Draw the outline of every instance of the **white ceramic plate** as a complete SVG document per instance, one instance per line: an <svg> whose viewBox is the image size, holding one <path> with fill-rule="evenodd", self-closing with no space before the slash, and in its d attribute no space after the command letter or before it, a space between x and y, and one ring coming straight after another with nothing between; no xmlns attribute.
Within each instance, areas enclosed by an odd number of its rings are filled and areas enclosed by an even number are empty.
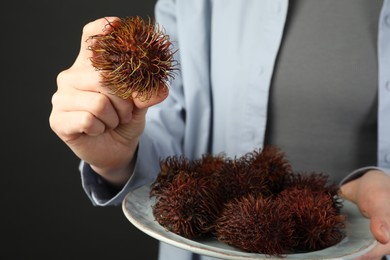
<svg viewBox="0 0 390 260"><path fill-rule="evenodd" d="M155 219L152 212L152 205L154 205L155 199L149 197L150 185L146 185L128 194L121 205L125 215L132 224L140 230L154 238L171 245L200 254L224 259L243 260L257 260L261 259L266 260L279 259L281 258L267 256L263 254L251 253L244 252L214 239L202 239L194 240L188 239L166 230ZM369 220L361 215L356 205L348 201L344 201L342 211L342 213L347 215L346 230L346 237L336 245L322 250L307 253L287 254L284 259L308 260L321 259L352 259L367 252L373 248L376 243L371 234L369 228Z"/></svg>

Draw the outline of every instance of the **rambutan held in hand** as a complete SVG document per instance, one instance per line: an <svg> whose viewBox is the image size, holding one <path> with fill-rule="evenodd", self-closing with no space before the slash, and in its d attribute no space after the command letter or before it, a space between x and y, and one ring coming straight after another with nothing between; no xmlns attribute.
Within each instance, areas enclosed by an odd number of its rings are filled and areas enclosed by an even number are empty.
<svg viewBox="0 0 390 260"><path fill-rule="evenodd" d="M209 176L194 178L189 174L185 172L179 172L172 181L170 185L165 185L156 197L156 201L153 207L153 214L157 222L170 231L187 238L197 238L209 235L214 232L215 221L218 216L223 205L222 201L221 192L218 192L218 184L215 179Z"/></svg>
<svg viewBox="0 0 390 260"><path fill-rule="evenodd" d="M168 36L161 27L150 19L146 22L140 16L122 18L108 23L109 33L91 36L92 44L89 48L92 52L91 62L96 69L101 72L102 81L102 85L109 88L112 93L124 99L134 97L143 100L147 100L160 91L168 90L168 82L173 76L173 72L175 69L174 51L172 49L172 44Z"/></svg>

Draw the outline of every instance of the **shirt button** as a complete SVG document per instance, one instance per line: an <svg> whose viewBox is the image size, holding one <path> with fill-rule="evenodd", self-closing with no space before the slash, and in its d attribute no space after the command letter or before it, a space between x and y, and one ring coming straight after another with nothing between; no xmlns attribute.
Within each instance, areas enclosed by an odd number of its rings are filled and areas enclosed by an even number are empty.
<svg viewBox="0 0 390 260"><path fill-rule="evenodd" d="M387 81L385 84L385 89L388 91L390 91L390 81Z"/></svg>
<svg viewBox="0 0 390 260"><path fill-rule="evenodd" d="M258 71L258 76L260 76L264 74L264 67L260 67ZM390 85L390 82L388 82L389 83Z"/></svg>
<svg viewBox="0 0 390 260"><path fill-rule="evenodd" d="M390 26L390 14L387 14L384 19L386 25L389 26Z"/></svg>
<svg viewBox="0 0 390 260"><path fill-rule="evenodd" d="M385 161L386 163L390 163L390 154L386 154L388 155L385 155Z"/></svg>

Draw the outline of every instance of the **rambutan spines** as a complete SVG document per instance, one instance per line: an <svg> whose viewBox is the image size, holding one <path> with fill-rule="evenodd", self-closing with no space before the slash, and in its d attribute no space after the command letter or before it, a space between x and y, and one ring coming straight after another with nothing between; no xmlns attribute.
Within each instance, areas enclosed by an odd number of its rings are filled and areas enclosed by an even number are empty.
<svg viewBox="0 0 390 260"><path fill-rule="evenodd" d="M219 180L216 176L224 160L222 155L217 156L203 155L202 158L195 160L190 160L182 156L170 156L160 162L160 172L155 181L151 186L150 196L156 196L156 202L152 209L156 220L170 231L188 238L196 238L205 236L214 233L214 225L217 218L224 203L223 196Z"/></svg>
<svg viewBox="0 0 390 260"><path fill-rule="evenodd" d="M155 180L151 185L150 196L158 196L159 193L164 190L165 186L170 184L179 173L184 173L188 175L193 178L205 177L218 174L225 163L224 155L218 155L214 156L209 154L204 154L200 159L194 160L190 160L183 156L169 156L164 159L160 160L160 171Z"/></svg>
<svg viewBox="0 0 390 260"><path fill-rule="evenodd" d="M143 100L147 100L160 91L167 90L169 81L173 76L173 71L177 69L173 55L172 44L168 36L160 26L150 19L146 21L137 15L136 17L128 17L108 23L109 31L107 34L102 34L91 36L92 44L89 48L92 52L91 62L94 67L101 72L101 84L109 88L112 93L124 99L132 97L133 93L136 93L136 98Z"/></svg>
<svg viewBox="0 0 390 260"><path fill-rule="evenodd" d="M235 198L239 198L248 194L257 195L269 196L273 195L266 177L259 172L255 173L250 171L248 166L248 162L239 158L235 158L233 159L227 159L219 174L219 177L224 195L225 201L228 201Z"/></svg>
<svg viewBox="0 0 390 260"><path fill-rule="evenodd" d="M345 216L340 214L337 207L334 206L335 201L333 196L321 190L316 192L307 186L303 187L296 187L292 186L279 194L275 202L283 207L283 212L288 213L294 222L293 236L297 244L292 248L296 251L308 252L323 249L336 244L342 240L345 236L344 230L345 226Z"/></svg>
<svg viewBox="0 0 390 260"><path fill-rule="evenodd" d="M338 196L340 190L339 186L329 180L329 176L323 173L311 172L294 172L294 174L290 175L286 182L284 184L283 190L292 190L290 189L307 190L316 194L320 193L327 194L332 200L331 204L339 214L343 205L340 196Z"/></svg>
<svg viewBox="0 0 390 260"><path fill-rule="evenodd" d="M225 162L226 158L224 154L214 155L208 154L204 154L200 159L194 160L193 161L196 174L206 176L219 174L222 168L225 164Z"/></svg>
<svg viewBox="0 0 390 260"><path fill-rule="evenodd" d="M163 191L166 186L170 184L173 180L180 172L184 172L188 174L192 173L194 167L192 161L191 161L183 156L169 156L160 161L160 170L155 181L151 185L150 196L157 196Z"/></svg>
<svg viewBox="0 0 390 260"><path fill-rule="evenodd" d="M274 146L265 146L262 150L258 149L248 153L242 157L242 160L245 160L249 171L248 175L254 175L261 176L266 182L268 186L272 193L276 194L282 189L285 182L289 179L292 174L292 167L286 156L278 147Z"/></svg>
<svg viewBox="0 0 390 260"><path fill-rule="evenodd" d="M159 194L156 198L156 202L153 207L153 214L158 222L169 230L175 233L183 236L187 238L197 238L205 236L214 232L214 224L223 204L221 196L222 193L218 192L218 186L212 176L196 178L191 178L190 175L180 172L172 182L171 185L167 185Z"/></svg>
<svg viewBox="0 0 390 260"><path fill-rule="evenodd" d="M286 212L281 211L283 210L280 204L273 203L273 198L269 197L255 196L248 194L239 198L233 199L226 203L219 218L216 221L216 235L219 240L225 243L248 252L280 256L295 245L295 241L293 237L294 225L293 221Z"/></svg>

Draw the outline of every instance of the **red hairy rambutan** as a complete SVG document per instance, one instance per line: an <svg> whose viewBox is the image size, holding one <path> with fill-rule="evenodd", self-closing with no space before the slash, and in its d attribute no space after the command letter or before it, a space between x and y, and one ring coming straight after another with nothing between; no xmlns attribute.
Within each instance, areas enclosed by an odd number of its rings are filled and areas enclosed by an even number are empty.
<svg viewBox="0 0 390 260"><path fill-rule="evenodd" d="M175 68L174 52L169 37L160 26L150 19L145 22L140 16L123 18L112 22L108 22L107 26L111 28L107 34L94 35L89 38L93 40L91 46L89 47L93 54L91 60L92 64L97 70L101 71L102 85L109 88L112 93L124 99L131 98L134 92L137 98L143 100L147 100L154 94L161 90L167 90L168 82L173 76L173 72Z"/></svg>
<svg viewBox="0 0 390 260"><path fill-rule="evenodd" d="M247 161L243 160L240 158L236 158L232 159L227 159L220 172L219 177L224 195L225 201L228 201L235 198L239 198L245 195L249 194L256 195L271 196L272 194L267 181L264 175L260 174L252 174L249 170Z"/></svg>
<svg viewBox="0 0 390 260"><path fill-rule="evenodd" d="M160 170L155 181L151 185L150 196L158 196L159 192L164 189L164 186L172 182L176 175L180 172L184 172L194 178L205 176L210 176L218 174L221 168L225 163L224 159L224 155L219 155L215 156L208 154L204 154L200 159L192 160L187 159L183 156L169 156L164 159L160 160Z"/></svg>
<svg viewBox="0 0 390 260"><path fill-rule="evenodd" d="M214 155L208 154L204 154L200 159L194 160L193 159L194 165L194 170L198 176L203 176L216 175L220 173L221 170L225 163L225 159L226 159L224 154Z"/></svg>
<svg viewBox="0 0 390 260"><path fill-rule="evenodd" d="M169 185L178 174L178 173L183 172L190 174L193 170L193 162L183 156L168 156L160 161L160 170L155 180L151 185L150 196L158 196L161 191L163 190L166 185Z"/></svg>
<svg viewBox="0 0 390 260"><path fill-rule="evenodd" d="M338 208L333 204L335 203L334 198L331 194L321 191L317 192L307 186L303 187L298 187L292 186L282 191L277 198L278 204L283 205L283 210L284 214L289 214L294 221L294 232L293 236L297 244L293 247L295 251L302 251L306 252L323 249L330 246L334 245L342 240L345 236L344 230L345 224L345 216L339 213Z"/></svg>
<svg viewBox="0 0 390 260"><path fill-rule="evenodd" d="M292 168L287 158L284 153L277 147L268 145L262 149L254 150L250 152L243 156L243 159L247 161L248 167L249 175L261 175L266 181L268 186L272 193L276 194L282 189L284 184L292 174Z"/></svg>
<svg viewBox="0 0 390 260"><path fill-rule="evenodd" d="M224 163L224 159L223 155L216 156L208 155L203 155L202 158L195 160L190 160L182 156L171 156L160 161L160 171L156 179L151 185L150 196L156 196L156 202L153 208L153 213L157 221L164 227L173 232L188 238L200 237L205 234L214 232L214 223L224 202L220 188L219 178L216 177L220 168Z"/></svg>
<svg viewBox="0 0 390 260"><path fill-rule="evenodd" d="M295 242L293 238L294 222L283 210L280 204L273 203L273 198L269 197L255 196L249 194L240 198L233 199L226 203L222 211L220 216L216 221L216 237L220 241L248 252L257 253L261 253L269 255L282 255L286 250L290 249L294 246Z"/></svg>
<svg viewBox="0 0 390 260"><path fill-rule="evenodd" d="M329 175L323 173L311 172L295 172L289 176L288 181L284 183L284 189L292 189L290 188L308 190L315 193L324 193L329 195L333 199L332 203L337 212L339 213L342 207L342 202L340 196L338 196L339 192L339 187L336 183L329 181Z"/></svg>
<svg viewBox="0 0 390 260"><path fill-rule="evenodd" d="M153 213L158 223L170 231L187 238L198 238L214 232L215 219L219 216L222 205L221 193L216 190L218 186L215 179L210 176L204 176L197 178L190 177L191 175L180 171L170 184L165 186L156 197L156 201L153 207Z"/></svg>
<svg viewBox="0 0 390 260"><path fill-rule="evenodd" d="M274 146L267 146L260 150L254 150L238 158L230 159L226 159L225 164L222 168L220 173L227 200L240 197L246 194L260 194L263 196L272 196L276 194L280 191L283 185L292 173L291 166L289 162L281 151L281 150Z"/></svg>

